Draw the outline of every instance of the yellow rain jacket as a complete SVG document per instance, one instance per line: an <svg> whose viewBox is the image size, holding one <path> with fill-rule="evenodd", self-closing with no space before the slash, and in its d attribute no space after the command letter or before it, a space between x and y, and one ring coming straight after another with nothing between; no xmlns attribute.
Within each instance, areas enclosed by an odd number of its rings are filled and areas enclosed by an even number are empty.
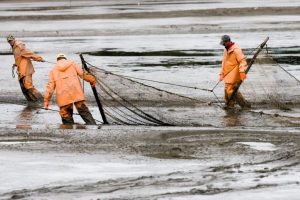
<svg viewBox="0 0 300 200"><path fill-rule="evenodd" d="M241 81L240 74L241 72L245 72L247 68L247 62L245 57L241 49L238 45L234 44L227 50L226 48L224 51L223 57L222 66L220 74L224 78L224 82L228 84L233 84L237 83Z"/></svg>
<svg viewBox="0 0 300 200"><path fill-rule="evenodd" d="M26 50L25 44L19 41L15 41L14 46L13 44L12 50L14 55L15 61L15 63L17 66L19 78L20 79L25 76L31 75L35 72L32 64L31 59L36 61L40 61L43 60L42 57L34 53L27 49Z"/></svg>
<svg viewBox="0 0 300 200"><path fill-rule="evenodd" d="M94 76L85 72L74 62L70 60L61 59L57 63L53 68L50 73L49 78L48 85L47 85L44 97L45 101L50 101L54 91L56 88L56 100L59 107L61 107L76 102L85 100L83 91L79 77L91 83L91 84L95 84L96 80Z"/></svg>

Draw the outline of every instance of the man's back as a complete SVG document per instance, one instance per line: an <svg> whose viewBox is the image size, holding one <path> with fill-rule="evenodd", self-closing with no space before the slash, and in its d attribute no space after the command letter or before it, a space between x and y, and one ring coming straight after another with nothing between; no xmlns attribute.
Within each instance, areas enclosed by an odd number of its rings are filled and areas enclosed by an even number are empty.
<svg viewBox="0 0 300 200"><path fill-rule="evenodd" d="M72 61L63 59L58 61L56 65L53 68L50 73L50 82L54 83L54 88L52 89L56 88L56 96L57 102L59 106L63 106L75 102L84 100L84 95L79 78L78 76L82 76L83 73L81 68L80 68Z"/></svg>

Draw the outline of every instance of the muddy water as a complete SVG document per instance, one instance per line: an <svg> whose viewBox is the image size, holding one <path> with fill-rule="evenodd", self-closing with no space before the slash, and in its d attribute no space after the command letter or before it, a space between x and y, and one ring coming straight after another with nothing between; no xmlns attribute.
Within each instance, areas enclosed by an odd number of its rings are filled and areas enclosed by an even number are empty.
<svg viewBox="0 0 300 200"><path fill-rule="evenodd" d="M219 37L226 32L248 53L268 36L270 52L279 63L299 80L299 1L264 1L269 8L262 7L261 1L180 1L127 1L62 1L58 2L42 1L27 2L9 1L1 1L0 12L1 25L0 30L0 58L1 62L0 91L0 176L0 199L241 199L296 199L299 195L299 105L293 105L291 111L270 109L260 105L249 111L228 113L217 106L210 106L206 103L191 107L160 108L161 114L176 120L183 127L103 126L84 126L79 116L74 116L79 125L68 127L62 127L55 102L51 103L52 112L27 106L16 79L11 78L11 66L14 61L4 37L10 33L27 43L29 48L43 56L47 61L54 62L56 54L62 52L72 59L80 63L78 52L86 52L85 58L91 63L119 74L201 87L210 88L218 82L219 67L223 49L219 44ZM52 64L48 63L35 63L34 85L43 93ZM212 94L163 86L164 89L195 97L201 97L209 102L216 99ZM93 116L101 121L90 88L85 85L85 91ZM223 95L223 88L221 84L216 93L221 100Z"/></svg>

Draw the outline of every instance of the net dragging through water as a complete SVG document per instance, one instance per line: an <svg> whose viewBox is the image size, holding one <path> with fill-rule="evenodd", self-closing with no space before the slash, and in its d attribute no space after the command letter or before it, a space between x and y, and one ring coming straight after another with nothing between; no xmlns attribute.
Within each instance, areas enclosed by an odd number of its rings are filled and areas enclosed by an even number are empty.
<svg viewBox="0 0 300 200"><path fill-rule="evenodd" d="M87 63L91 71L97 78L97 90L106 115L110 124L140 125L174 125L179 123L171 119L168 119L163 116L162 109L168 107L173 106L192 105L203 102L199 100L189 97L163 90L137 81L99 68Z"/></svg>
<svg viewBox="0 0 300 200"><path fill-rule="evenodd" d="M88 66L90 70L97 78L97 89L107 120L109 124L142 125L191 125L188 120L187 113L180 116L175 112L173 108L184 107L196 108L200 105L208 106L207 102L213 102L219 105L223 103L224 87L223 83L218 84L214 87L202 85L198 87L178 85L170 83L165 83L153 80L145 80L134 77L119 75L103 69L87 62L85 62ZM300 91L299 88L299 80L292 75L276 62L264 47L255 61L253 66L249 72L246 80L239 89L245 97L252 105L252 107L261 107L284 110L288 110L299 102ZM193 96L187 96L164 90L156 85L172 84L175 87L184 87L188 90L196 90L206 94L205 95ZM255 49L251 52L245 51L249 58ZM152 87L151 82L156 84Z"/></svg>
<svg viewBox="0 0 300 200"><path fill-rule="evenodd" d="M266 108L271 108L283 110L290 110L294 105L299 104L300 90L299 80L289 72L285 68L275 61L271 54L268 53L268 48L264 48L255 61L254 66L249 72L248 77L243 85L242 84L241 90L245 95L246 98L254 105L262 106Z"/></svg>

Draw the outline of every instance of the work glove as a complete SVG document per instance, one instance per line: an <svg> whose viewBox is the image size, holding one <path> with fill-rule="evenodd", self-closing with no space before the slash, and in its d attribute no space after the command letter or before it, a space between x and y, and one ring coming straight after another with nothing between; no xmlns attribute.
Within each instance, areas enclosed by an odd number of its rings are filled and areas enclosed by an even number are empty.
<svg viewBox="0 0 300 200"><path fill-rule="evenodd" d="M44 107L47 111L49 106L49 101L44 101Z"/></svg>
<svg viewBox="0 0 300 200"><path fill-rule="evenodd" d="M244 72L240 72L240 77L243 82L246 78L246 73Z"/></svg>
<svg viewBox="0 0 300 200"><path fill-rule="evenodd" d="M93 88L96 87L96 81L91 83L90 83Z"/></svg>
<svg viewBox="0 0 300 200"><path fill-rule="evenodd" d="M36 61L41 62L45 62L45 61L42 57L38 57L36 60Z"/></svg>
<svg viewBox="0 0 300 200"><path fill-rule="evenodd" d="M223 74L219 74L219 81L223 81L224 77Z"/></svg>

